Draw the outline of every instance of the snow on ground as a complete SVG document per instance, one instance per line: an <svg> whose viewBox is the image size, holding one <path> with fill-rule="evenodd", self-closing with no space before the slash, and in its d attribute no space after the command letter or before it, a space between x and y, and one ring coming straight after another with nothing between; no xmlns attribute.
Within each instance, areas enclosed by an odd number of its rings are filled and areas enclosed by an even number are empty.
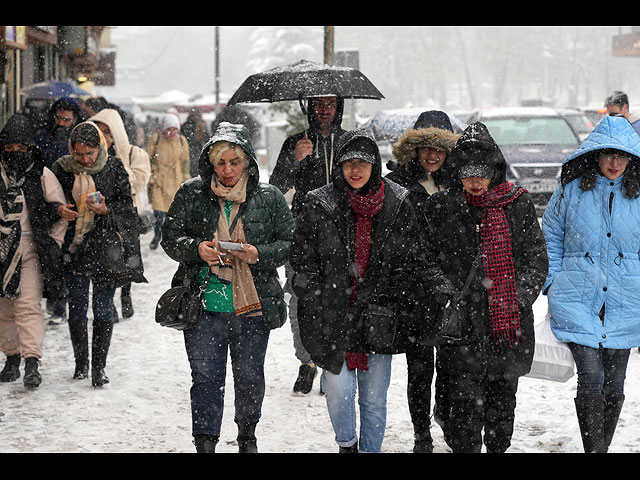
<svg viewBox="0 0 640 480"><path fill-rule="evenodd" d="M72 380L74 363L67 325L47 326L41 370L43 382L39 389L25 390L21 380L0 385L0 452L101 453L189 453L195 451L191 442L189 393L190 375L181 332L158 326L154 320L155 302L167 288L177 265L160 249L151 252L148 247L151 233L141 239L148 284L133 284L134 316L115 325L113 339L106 370L111 382L103 388L93 388L89 380ZM289 323L272 333L266 360L267 387L262 419L257 430L259 450L263 453L331 453L337 451L323 396L319 395L319 381L315 382L313 392L306 396L293 396L292 388L299 366L294 354ZM573 402L576 388L576 376L564 384L526 378L520 381L515 431L509 453L580 453L582 448ZM413 433L406 400L406 363L403 355L396 355L393 361L392 384L389 391L387 431L383 447L387 453L410 453L413 445ZM640 424L637 420L640 400L640 355L635 349L631 355L626 384L626 401L610 452L640 452ZM236 429L233 420L233 385L229 368L226 387L225 413L218 451L224 453L237 452ZM434 424L432 431L436 453L449 452L438 426ZM541 320L546 312L546 300L542 296L535 305L537 319ZM119 308L119 292L115 302Z"/></svg>

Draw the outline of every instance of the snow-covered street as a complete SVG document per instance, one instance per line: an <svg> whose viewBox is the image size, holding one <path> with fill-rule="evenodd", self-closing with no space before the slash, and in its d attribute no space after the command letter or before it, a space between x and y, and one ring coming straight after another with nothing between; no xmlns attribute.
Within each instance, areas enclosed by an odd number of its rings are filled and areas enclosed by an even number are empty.
<svg viewBox="0 0 640 480"><path fill-rule="evenodd" d="M162 292L167 288L177 265L161 249L150 251L148 234L141 241L148 284L134 284L132 292L136 311L134 317L116 324L107 369L110 383L101 389L92 388L90 380L73 380L73 358L67 325L47 327L42 368L43 384L35 390L25 390L21 380L0 385L0 452L42 452L63 453L102 452L187 453L196 451L191 442L189 393L190 375L181 333L157 325L154 320L155 303ZM292 388L298 369L291 338L289 323L272 333L266 361L267 388L262 419L257 429L258 447L262 453L331 453L337 451L323 396L319 395L319 383L316 379L313 392L307 396L293 396ZM520 381L515 432L509 453L582 452L582 447L573 403L576 376L564 384L526 378ZM410 453L413 446L413 433L406 400L406 363L403 355L394 356L392 383L389 393L388 423L383 449L389 453ZM640 423L638 417L640 398L640 354L634 349L630 359L626 384L626 401L610 452L640 452ZM223 430L217 452L237 452L235 425L233 421L233 392L231 374L228 373ZM450 452L436 424L432 429L436 453ZM547 308L542 297L536 305L537 318L542 319ZM115 302L119 309L119 293Z"/></svg>

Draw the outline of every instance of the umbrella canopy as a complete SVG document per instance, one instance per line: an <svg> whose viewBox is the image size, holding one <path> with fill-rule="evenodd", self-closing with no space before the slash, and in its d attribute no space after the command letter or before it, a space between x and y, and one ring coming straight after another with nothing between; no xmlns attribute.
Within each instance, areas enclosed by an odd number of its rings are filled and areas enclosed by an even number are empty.
<svg viewBox="0 0 640 480"><path fill-rule="evenodd" d="M71 83L62 81L54 81L52 80L31 85L20 90L20 93L24 95L28 98L39 98L43 99L52 98L56 98L72 96L86 96L91 94L83 89Z"/></svg>
<svg viewBox="0 0 640 480"><path fill-rule="evenodd" d="M395 143L407 130L412 129L416 121L422 112L434 109L431 108L406 108L398 109L382 110L378 112L365 123L362 128L369 131L373 134L377 141L381 141L385 140L391 143ZM461 133L467 126L464 122L452 115L447 113L452 125L457 133Z"/></svg>
<svg viewBox="0 0 640 480"><path fill-rule="evenodd" d="M295 63L275 68L249 76L237 90L229 101L228 105L239 103L277 102L282 101L299 100L312 97L333 95L344 98L379 99L385 98L365 75L356 69L317 63L305 60L301 60Z"/></svg>

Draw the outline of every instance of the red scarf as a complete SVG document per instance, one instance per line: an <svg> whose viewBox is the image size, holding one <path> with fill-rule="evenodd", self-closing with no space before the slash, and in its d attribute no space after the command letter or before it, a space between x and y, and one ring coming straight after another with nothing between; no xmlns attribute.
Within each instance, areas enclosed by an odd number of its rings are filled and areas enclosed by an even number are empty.
<svg viewBox="0 0 640 480"><path fill-rule="evenodd" d="M353 280L352 285L351 305L353 305L357 295L360 279L364 278L369 262L370 256L372 221L372 217L382 211L383 205L385 184L380 181L380 188L375 192L370 192L364 195L361 195L354 191L349 191L347 195L350 205L356 216L356 220L354 240L354 260L356 275ZM367 355L359 352L348 352L346 355L347 364L348 368L352 370L356 368L366 371L368 368Z"/></svg>
<svg viewBox="0 0 640 480"><path fill-rule="evenodd" d="M491 281L489 289L490 323L490 330L494 338L506 338L513 343L514 339L519 343L519 336L515 334L520 331L520 314L518 302L510 232L505 212L503 207L527 191L509 182L505 182L478 196L469 195L465 191L465 198L469 205L480 207L484 207L480 229L483 252L483 263L485 277Z"/></svg>

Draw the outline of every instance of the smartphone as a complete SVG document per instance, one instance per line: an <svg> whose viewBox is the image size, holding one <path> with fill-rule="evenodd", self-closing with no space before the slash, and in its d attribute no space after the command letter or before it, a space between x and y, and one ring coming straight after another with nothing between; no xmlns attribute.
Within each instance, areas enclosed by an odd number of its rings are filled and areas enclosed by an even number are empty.
<svg viewBox="0 0 640 480"><path fill-rule="evenodd" d="M244 245L240 243L230 242L218 241L220 248L227 250L231 250L242 251L243 249L242 245Z"/></svg>

